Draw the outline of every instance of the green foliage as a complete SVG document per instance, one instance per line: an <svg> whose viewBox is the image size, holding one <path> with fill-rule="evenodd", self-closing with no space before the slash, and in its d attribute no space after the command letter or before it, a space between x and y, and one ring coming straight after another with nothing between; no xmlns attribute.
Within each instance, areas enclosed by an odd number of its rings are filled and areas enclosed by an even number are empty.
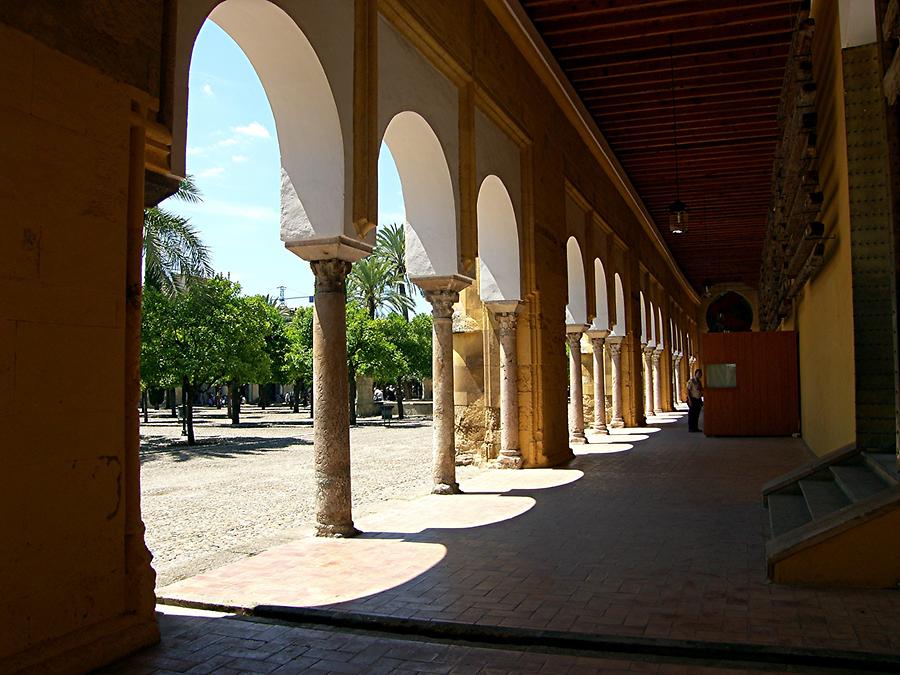
<svg viewBox="0 0 900 675"><path fill-rule="evenodd" d="M283 383L289 381L285 376L286 357L289 347L289 341L286 332L286 322L285 318L268 296L257 295L246 299L248 302L257 306L255 310L261 312L265 320L264 336L265 346L265 352L269 359L270 365L269 381Z"/></svg>
<svg viewBox="0 0 900 675"><path fill-rule="evenodd" d="M360 304L366 311L370 318L392 312L403 314L413 309L414 303L410 297L400 293L396 285L397 277L390 264L384 260L374 255L354 263L347 282L348 298Z"/></svg>
<svg viewBox="0 0 900 675"><path fill-rule="evenodd" d="M312 375L312 331L313 307L301 307L296 310L290 322L285 327L285 336L287 340L287 347L284 360L283 373L286 382L293 382L310 379Z"/></svg>
<svg viewBox="0 0 900 675"><path fill-rule="evenodd" d="M195 279L209 277L212 273L209 251L200 239L198 232L187 219L158 207L153 207L144 210L143 245L144 285L155 289L170 297L175 295ZM181 184L174 197L185 202L196 203L202 200L201 194L189 176Z"/></svg>
<svg viewBox="0 0 900 675"><path fill-rule="evenodd" d="M403 302L399 312L405 319L409 320L409 313L414 306L411 298L418 289L409 280L406 265L406 249L405 230L402 224L394 223L378 228L375 247L373 255L386 263L394 277L394 284L399 295L405 297L410 296L410 302Z"/></svg>
<svg viewBox="0 0 900 675"><path fill-rule="evenodd" d="M432 365L432 317L427 314L418 314L409 322L397 315L392 315L383 319L383 329L387 338L400 352L404 356L405 368L393 377L383 379L409 378L422 379L431 377Z"/></svg>
<svg viewBox="0 0 900 675"><path fill-rule="evenodd" d="M213 278L190 285L183 293L170 298L150 286L144 291L142 326L142 380L149 386L169 387L182 385L185 381L193 385L218 382L229 379L265 381L270 371L270 360L265 350L266 314L258 300L241 297L239 285L221 278Z"/></svg>
<svg viewBox="0 0 900 675"><path fill-rule="evenodd" d="M347 349L348 367L351 379L359 375L365 375L381 380L393 380L408 369L408 364L402 351L391 341L387 327L387 319L370 318L367 312L357 304L352 302L347 304Z"/></svg>

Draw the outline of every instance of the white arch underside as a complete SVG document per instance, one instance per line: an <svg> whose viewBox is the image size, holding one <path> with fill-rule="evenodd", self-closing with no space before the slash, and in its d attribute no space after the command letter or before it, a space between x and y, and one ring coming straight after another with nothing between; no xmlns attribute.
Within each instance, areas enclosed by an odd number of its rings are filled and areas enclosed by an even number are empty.
<svg viewBox="0 0 900 675"><path fill-rule="evenodd" d="M485 302L521 299L518 230L513 205L507 190L500 178L495 175L488 175L483 182L479 191L477 202L477 218L480 289L481 300Z"/></svg>
<svg viewBox="0 0 900 675"><path fill-rule="evenodd" d="M612 335L619 337L624 337L626 333L625 302L624 293L621 278L619 274L615 273L614 277L615 293L616 322L613 328Z"/></svg>
<svg viewBox="0 0 900 675"><path fill-rule="evenodd" d="M593 326L596 330L610 330L610 325L609 304L608 297L606 273L602 261L597 257L594 262L596 310Z"/></svg>
<svg viewBox="0 0 900 675"><path fill-rule="evenodd" d="M208 17L233 38L247 56L260 79L273 112L281 154L282 174L281 237L285 242L336 236L344 232L345 178L343 139L337 107L330 84L315 50L293 19L269 0L224 0Z"/></svg>
<svg viewBox="0 0 900 675"><path fill-rule="evenodd" d="M575 237L570 237L567 242L567 262L568 300L566 308L566 325L581 325L587 323L586 298L586 285L583 259L580 247Z"/></svg>
<svg viewBox="0 0 900 675"><path fill-rule="evenodd" d="M458 270L456 212L450 171L440 142L427 121L418 113L406 111L396 115L387 126L383 139L395 161L401 183L406 216L406 264L409 275L415 277L443 276L456 274Z"/></svg>

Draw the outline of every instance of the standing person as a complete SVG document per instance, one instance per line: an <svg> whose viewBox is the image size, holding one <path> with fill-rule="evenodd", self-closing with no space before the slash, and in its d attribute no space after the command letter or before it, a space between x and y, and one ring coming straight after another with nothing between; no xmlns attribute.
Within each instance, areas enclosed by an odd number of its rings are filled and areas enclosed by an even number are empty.
<svg viewBox="0 0 900 675"><path fill-rule="evenodd" d="M703 397L702 370L696 369L693 376L688 382L687 389L689 410L688 421L688 428L689 432L697 432L701 431L698 426L700 413L703 406Z"/></svg>

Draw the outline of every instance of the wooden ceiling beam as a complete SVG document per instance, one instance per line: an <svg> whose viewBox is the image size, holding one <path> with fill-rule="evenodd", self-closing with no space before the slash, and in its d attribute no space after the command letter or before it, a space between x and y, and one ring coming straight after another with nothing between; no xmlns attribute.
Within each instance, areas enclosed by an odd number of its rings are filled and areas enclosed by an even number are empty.
<svg viewBox="0 0 900 675"><path fill-rule="evenodd" d="M792 27L782 20L770 20L751 24L743 24L731 25L717 29L704 28L691 30L678 35L678 41L670 46L668 37L664 35L637 36L628 35L616 40L593 41L570 46L566 45L549 45L564 68L571 62L580 59L601 59L608 62L618 56L637 57L643 60L668 57L671 53L671 59L696 50L720 49L722 45L735 41L757 40L762 44L789 44Z"/></svg>
<svg viewBox="0 0 900 675"><path fill-rule="evenodd" d="M697 35L721 31L733 26L770 22L781 24L785 30L792 30L794 21L783 2L746 3L738 12L732 7L700 1L694 7L705 5L705 9L689 12L665 13L646 11L640 17L623 21L610 20L601 16L570 22L564 27L555 29L545 24L537 26L550 47L562 43L567 47L617 42L628 39L627 35L638 35L644 38L664 36L667 43L670 35L676 41L682 43L695 39Z"/></svg>

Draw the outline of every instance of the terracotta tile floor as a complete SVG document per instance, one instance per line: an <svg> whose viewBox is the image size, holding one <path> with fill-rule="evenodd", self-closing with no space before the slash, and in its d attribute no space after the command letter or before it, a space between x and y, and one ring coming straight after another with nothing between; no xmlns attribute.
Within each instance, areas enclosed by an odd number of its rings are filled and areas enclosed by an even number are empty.
<svg viewBox="0 0 900 675"><path fill-rule="evenodd" d="M592 437L568 466L553 470L487 471L462 485L467 494L396 502L357 523L367 534L352 540L303 539L161 589L160 597L243 607L266 605L311 606L379 615L622 636L718 641L900 653L900 591L795 589L766 582L764 544L767 527L759 489L767 481L810 458L801 441L790 439L714 439L687 433L683 413L651 418L649 428L616 430L613 435Z"/></svg>

